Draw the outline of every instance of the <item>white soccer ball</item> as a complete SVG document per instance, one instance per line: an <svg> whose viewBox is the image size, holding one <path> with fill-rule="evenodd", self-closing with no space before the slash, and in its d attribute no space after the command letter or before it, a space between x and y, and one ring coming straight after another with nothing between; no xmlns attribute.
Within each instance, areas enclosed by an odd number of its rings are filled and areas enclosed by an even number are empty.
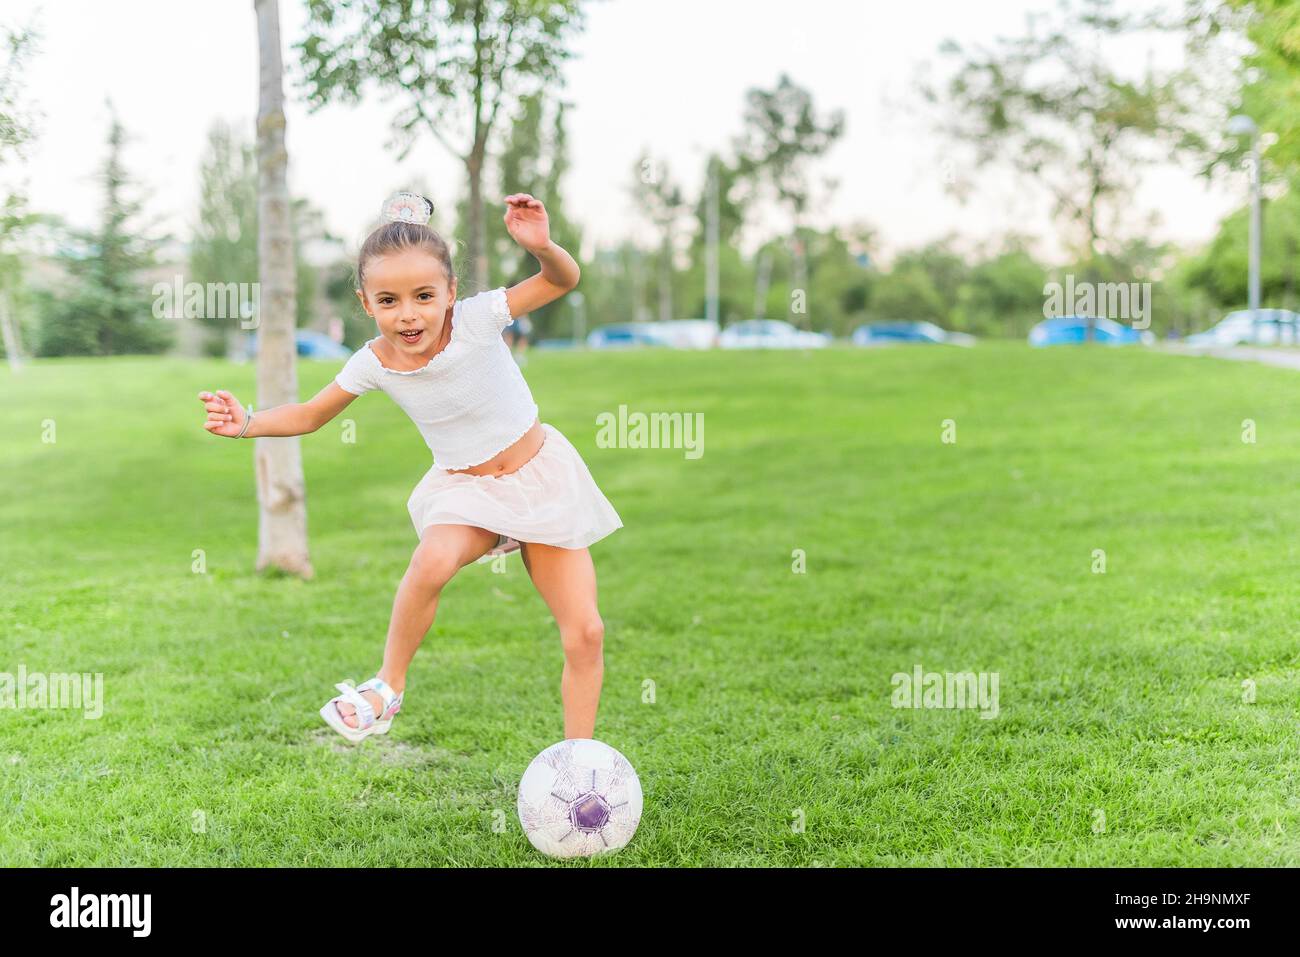
<svg viewBox="0 0 1300 957"><path fill-rule="evenodd" d="M550 746L533 759L520 781L517 805L521 825L532 845L544 854L557 858L586 856L618 850L630 841L639 823L644 803L639 779L634 769L622 754L605 743L591 739L569 739Z"/></svg>

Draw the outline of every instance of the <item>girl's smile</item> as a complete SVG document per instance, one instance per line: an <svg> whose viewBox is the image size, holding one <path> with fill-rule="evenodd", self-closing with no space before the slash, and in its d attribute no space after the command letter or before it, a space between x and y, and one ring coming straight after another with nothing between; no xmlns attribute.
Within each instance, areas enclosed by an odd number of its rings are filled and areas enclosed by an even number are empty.
<svg viewBox="0 0 1300 957"><path fill-rule="evenodd" d="M413 246L367 262L363 289L357 292L367 312L376 320L384 340L391 344L393 354L403 356L402 364L418 367L425 364L445 347L450 338L450 312L455 299L455 282L448 283L441 262L424 250Z"/></svg>

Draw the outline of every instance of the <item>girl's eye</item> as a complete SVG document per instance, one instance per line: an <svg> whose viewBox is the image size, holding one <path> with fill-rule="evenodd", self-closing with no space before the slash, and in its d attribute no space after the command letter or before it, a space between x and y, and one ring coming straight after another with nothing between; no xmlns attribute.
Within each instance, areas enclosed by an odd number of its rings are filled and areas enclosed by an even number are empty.
<svg viewBox="0 0 1300 957"><path fill-rule="evenodd" d="M381 305L390 305L393 301L391 297L385 297L378 300Z"/></svg>
<svg viewBox="0 0 1300 957"><path fill-rule="evenodd" d="M432 294L428 293L429 292L425 292L420 294L420 298L432 298Z"/></svg>

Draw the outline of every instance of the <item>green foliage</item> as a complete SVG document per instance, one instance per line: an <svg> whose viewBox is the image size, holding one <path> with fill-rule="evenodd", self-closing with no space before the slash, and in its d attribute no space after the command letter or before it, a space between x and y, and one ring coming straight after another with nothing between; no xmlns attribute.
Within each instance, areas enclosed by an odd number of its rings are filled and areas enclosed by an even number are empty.
<svg viewBox="0 0 1300 957"><path fill-rule="evenodd" d="M1026 250L1024 240L1013 236L987 255L970 256L955 251L953 236L898 255L889 271L873 279L866 312L873 321L909 320L934 322L942 327L983 336L1023 337L1033 325L1043 319L1043 289L1049 270Z"/></svg>
<svg viewBox="0 0 1300 957"><path fill-rule="evenodd" d="M494 215L485 218L486 240L489 253L489 288L517 283L537 273L537 261L515 242L504 225L504 203L496 201L511 193L529 193L545 203L552 240L578 258L582 240L581 227L567 215L562 186L570 164L565 116L568 104L538 92L521 98L513 115L500 153L490 159L489 194ZM563 298L531 314L534 338L569 334L573 324L573 301ZM456 238L467 234L470 212L470 198L467 190L457 205ZM474 294L469 287L470 277L460 276L461 296Z"/></svg>
<svg viewBox="0 0 1300 957"><path fill-rule="evenodd" d="M123 353L159 353L173 344L174 328L154 316L151 290L140 274L153 263L158 242L139 231L136 223L142 203L131 195L136 192L122 163L121 151L127 134L113 114L108 142L109 151L99 178L105 194L100 225L92 232L75 232L70 235L70 247L58 257L68 274L68 282L48 291L35 350L39 356L84 355L109 355Z"/></svg>
<svg viewBox="0 0 1300 957"><path fill-rule="evenodd" d="M1126 38L1161 26L1149 18L1117 12L1112 0L1063 1L1053 15L1033 15L1023 36L999 38L991 49L946 43L943 51L958 62L955 71L943 85L924 84L923 96L942 110L937 129L945 141L970 150L977 172L988 164L1002 165L1051 197L1053 211L1069 241L1082 255L1097 256L1121 239L1140 169L1184 152L1202 151L1206 142L1194 119L1203 111L1197 74L1187 68L1159 73L1150 68L1136 76L1115 67L1112 52Z"/></svg>
<svg viewBox="0 0 1300 957"><path fill-rule="evenodd" d="M257 221L257 170L255 150L252 144L224 123L216 122L209 131L208 152L201 162L198 219L190 244L190 280L199 283L254 283L258 281ZM206 354L223 357L227 353L229 335L238 318L207 318ZM300 313L304 306L300 299L298 306Z"/></svg>
<svg viewBox="0 0 1300 957"><path fill-rule="evenodd" d="M33 27L18 29L5 29L0 36L0 119L0 169L24 156L25 148L35 136L35 124L23 100L23 79L39 36ZM0 298L0 309L8 308L14 331L21 344L35 328L23 282L23 259L17 247L19 240L38 217L28 212L26 196L20 189L14 188L0 195ZM0 335L0 357L7 357L5 337Z"/></svg>
<svg viewBox="0 0 1300 957"><path fill-rule="evenodd" d="M343 323L344 333L343 343L355 351L376 334L376 322L365 313L356 296L356 263L350 260L340 260L322 269L321 289L324 296Z"/></svg>
<svg viewBox="0 0 1300 957"><path fill-rule="evenodd" d="M718 178L718 233L720 246L727 247L736 243L745 220L745 209L738 196L742 189L744 177L739 163L730 162L714 152L706 161L705 188L701 190L695 202L693 212L698 228L691 237L692 256L702 256L706 241L707 205L708 201L707 180L710 172Z"/></svg>
<svg viewBox="0 0 1300 957"><path fill-rule="evenodd" d="M978 335L1020 338L1028 334L1029 329L1043 318L1043 290L1048 270L1024 249L1013 246L974 264L958 290L950 328L969 332Z"/></svg>
<svg viewBox="0 0 1300 957"><path fill-rule="evenodd" d="M357 103L366 89L372 86L405 96L392 123L408 149L422 126L442 137L448 120L478 98L491 104L518 75L540 89L559 80L559 65L572 54L565 44L571 32L581 29L584 17L578 0L486 0L468 4L457 0L307 0L308 35L295 46L301 53L301 85L313 110L333 101Z"/></svg>
<svg viewBox="0 0 1300 957"><path fill-rule="evenodd" d="M845 127L844 111L834 111L824 119L817 116L810 92L782 73L775 88L770 91L754 88L747 91L743 133L735 140L737 174L756 192L766 183L778 199L791 207L795 224L799 226L812 200L809 164L829 151L843 134Z"/></svg>
<svg viewBox="0 0 1300 957"><path fill-rule="evenodd" d="M945 299L937 287L933 278L922 263L900 263L873 283L870 304L870 313L873 319L882 321L905 320L921 320L932 321L942 325L946 323L950 302Z"/></svg>
<svg viewBox="0 0 1300 957"><path fill-rule="evenodd" d="M1263 151L1264 161L1287 177L1295 175L1300 164L1300 6L1292 0L1226 0L1225 6L1244 13L1244 31L1254 50L1243 61L1245 81L1241 93L1241 111L1252 117L1262 131L1277 139Z"/></svg>
<svg viewBox="0 0 1300 957"><path fill-rule="evenodd" d="M35 137L35 122L22 98L26 67L34 52L39 36L33 27L16 29L4 29L0 39L0 97L0 167L22 156L24 148Z"/></svg>
<svg viewBox="0 0 1300 957"><path fill-rule="evenodd" d="M255 148L248 136L219 121L209 130L208 151L201 161L199 215L190 246L190 280L202 284L253 283L259 281L258 227L258 173ZM295 236L296 274L296 326L303 327L317 317L317 270L307 262L303 252L309 241L327 236L320 211L304 198L293 199L291 211ZM205 351L214 357L227 354L229 336L239 330L238 319L208 317Z"/></svg>
<svg viewBox="0 0 1300 957"><path fill-rule="evenodd" d="M678 284L677 254L682 230L682 220L689 206L686 196L667 162L642 151L633 164L627 192L634 208L638 210L649 229L654 252L647 260L653 264L652 278L649 282L648 299L654 305L648 305L647 312L653 319L663 321L681 318L676 305L675 289Z"/></svg>
<svg viewBox="0 0 1300 957"><path fill-rule="evenodd" d="M1260 266L1261 304L1270 307L1295 309L1300 303L1300 277L1297 273L1300 256L1300 194L1294 186L1277 199L1264 205L1264 224ZM1244 308L1247 301L1249 207L1243 207L1226 217L1215 236L1201 254L1188 262L1188 277L1191 284L1201 289L1216 302L1228 308Z"/></svg>
<svg viewBox="0 0 1300 957"><path fill-rule="evenodd" d="M317 109L329 102L356 103L370 86L398 99L392 125L400 156L404 157L422 132L428 132L465 163L472 200L466 227L468 274L487 282L491 263L484 230L482 177L499 113L523 96L559 86L564 81L559 66L572 54L565 44L584 22L580 0L349 0L307 0L309 34L298 44L304 73L302 83L310 108Z"/></svg>

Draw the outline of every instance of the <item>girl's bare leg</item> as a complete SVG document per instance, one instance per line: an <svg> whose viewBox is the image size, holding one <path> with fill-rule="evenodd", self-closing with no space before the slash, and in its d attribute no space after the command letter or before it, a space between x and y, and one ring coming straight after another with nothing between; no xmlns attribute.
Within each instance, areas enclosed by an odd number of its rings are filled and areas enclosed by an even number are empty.
<svg viewBox="0 0 1300 957"><path fill-rule="evenodd" d="M465 525L430 525L425 528L395 597L385 648L383 664L377 675L399 695L404 690L407 671L415 653L433 623L441 591L461 567L476 560L496 544L497 535L484 529ZM357 727L353 705L344 701L337 704L347 726ZM382 700L376 692L361 692L371 703L377 715L382 712Z"/></svg>
<svg viewBox="0 0 1300 957"><path fill-rule="evenodd" d="M603 679L603 623L598 612L595 570L588 549L571 549L526 542L522 547L524 563L536 588L552 612L560 632L565 659L561 683L566 738L592 738Z"/></svg>

